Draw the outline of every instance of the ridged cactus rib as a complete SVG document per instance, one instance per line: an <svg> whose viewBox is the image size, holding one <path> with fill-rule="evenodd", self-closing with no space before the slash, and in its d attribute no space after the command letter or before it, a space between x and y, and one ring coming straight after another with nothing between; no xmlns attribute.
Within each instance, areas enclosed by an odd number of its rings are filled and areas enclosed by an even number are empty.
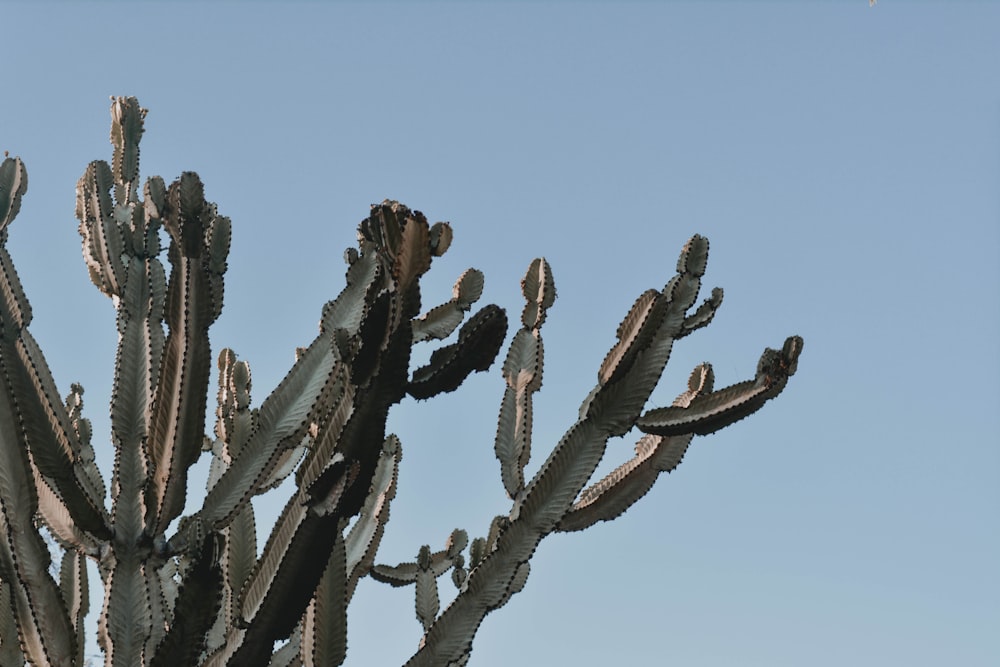
<svg viewBox="0 0 1000 667"><path fill-rule="evenodd" d="M75 640L77 651L75 658L75 664L82 664L85 646L84 619L89 609L89 596L86 563L86 557L75 549L65 550L60 566L60 577L59 584L65 604L75 631Z"/></svg>
<svg viewBox="0 0 1000 667"><path fill-rule="evenodd" d="M544 359L544 351L540 331L548 309L555 302L556 292L551 269L544 258L534 259L521 282L526 303L521 316L522 328L515 334L501 372L507 385L501 402L494 448L495 454L501 465L501 479L509 498L516 498L524 488L524 469L530 459L533 410L532 394L541 388Z"/></svg>
<svg viewBox="0 0 1000 667"><path fill-rule="evenodd" d="M431 254L434 256L442 256L447 251L451 244L453 239L453 231L449 222L435 222L430 229L430 240Z"/></svg>
<svg viewBox="0 0 1000 667"><path fill-rule="evenodd" d="M618 517L649 492L661 472L671 472L679 465L693 438L691 434L669 437L647 435L640 439L635 446L636 456L621 465L600 481L585 490L571 508L558 523L557 530L561 532L579 531L590 527L599 521L610 521Z"/></svg>
<svg viewBox="0 0 1000 667"><path fill-rule="evenodd" d="M441 393L451 392L458 388L472 371L482 372L488 369L498 353L506 334L507 320L505 312L500 308L491 304L481 309L463 325L459 332L458 341L434 351L428 364L414 371L406 390L414 398L425 399Z"/></svg>
<svg viewBox="0 0 1000 667"><path fill-rule="evenodd" d="M795 370L798 356L802 348L802 339L796 336L787 339L781 351L767 349L761 357L756 378L730 386L718 391L701 394L686 406L674 406L652 410L643 415L636 423L643 432L666 436L687 433L706 435L719 430L755 412L767 401L779 394Z"/></svg>
<svg viewBox="0 0 1000 667"><path fill-rule="evenodd" d="M258 413L258 426L241 452L209 492L198 515L215 530L225 527L256 493L267 478L271 467L290 443L300 441L305 432L310 415L314 412L318 398L332 378L336 362L336 356L329 337L318 337L300 357L282 381L261 406Z"/></svg>
<svg viewBox="0 0 1000 667"><path fill-rule="evenodd" d="M119 296L124 273L122 257L125 247L123 233L113 215L114 207L109 191L114 186L112 171L105 161L95 161L89 165L77 185L76 215L80 222L79 230L83 240L83 251L92 282L103 292L111 297Z"/></svg>
<svg viewBox="0 0 1000 667"><path fill-rule="evenodd" d="M5 157L0 166L0 234L4 233L9 225L19 212L23 195L26 193L28 184L27 172L20 158Z"/></svg>
<svg viewBox="0 0 1000 667"><path fill-rule="evenodd" d="M385 440L370 487L369 492L358 518L345 538L346 559L348 576L346 595L348 601L352 598L358 581L370 572L387 523L389 519L391 502L395 496L398 478L399 465L402 457L401 445L397 436L389 435Z"/></svg>
<svg viewBox="0 0 1000 667"><path fill-rule="evenodd" d="M147 450L151 465L150 484L147 490L147 526L153 534L163 531L183 509L188 469L200 456L205 420L205 408L211 359L208 329L219 313L222 305L222 275L229 243L229 220L217 215L214 206L205 201L201 181L190 171L169 187L162 222L171 239L169 257L172 268L168 285L165 311L169 332L165 342L159 377L153 404Z"/></svg>
<svg viewBox="0 0 1000 667"><path fill-rule="evenodd" d="M139 177L139 143L144 130L143 125L147 110L141 108L135 98L118 97L112 99L111 111L112 117L111 134L110 139L113 146L113 171L116 184L115 198L119 204L136 201L136 187Z"/></svg>
<svg viewBox="0 0 1000 667"><path fill-rule="evenodd" d="M209 534L200 546L198 553L185 576L174 605L168 631L155 651L155 656L149 663L150 667L169 667L196 663L205 645L205 637L217 613L224 577L219 561L223 545L221 536Z"/></svg>
<svg viewBox="0 0 1000 667"><path fill-rule="evenodd" d="M434 339L441 340L450 336L462 321L471 307L481 296L484 285L483 273L471 267L459 277L454 286L452 299L433 308L423 315L413 320L413 343Z"/></svg>
<svg viewBox="0 0 1000 667"><path fill-rule="evenodd" d="M47 548L33 525L33 517L37 509L37 497L29 466L27 450L18 426L18 416L13 406L6 400L0 402L0 578L9 585L18 628L17 633L26 659L37 665L53 665L70 664L76 652L72 622L58 586L48 572L50 556ZM10 392L5 369L0 368L0 389L6 397Z"/></svg>
<svg viewBox="0 0 1000 667"><path fill-rule="evenodd" d="M18 637L18 629L17 620L14 613L14 602L11 592L11 585L0 577L0 664L16 667L23 667L25 663Z"/></svg>
<svg viewBox="0 0 1000 667"><path fill-rule="evenodd" d="M408 665L466 665L479 624L526 585L535 548L549 533L581 530L618 517L650 490L661 472L676 469L695 434L708 434L747 416L781 392L796 370L803 339L790 336L781 350L765 350L754 379L715 391L713 369L704 363L692 372L687 388L670 407L643 411L677 340L710 323L723 300L720 288L695 308L708 257L708 240L695 234L683 248L674 275L662 289L643 292L625 316L578 415L529 482L523 474L531 452L533 396L542 386L544 351L540 329L557 295L550 265L542 258L532 261L520 285L525 304L501 371L505 386L494 445L511 511L492 520L483 538L455 529L441 550L420 547L415 562L374 565L398 482L401 448L397 436L385 434L389 410L408 395L421 400L457 389L470 373L490 368L507 334L507 314L492 304L465 318L483 293L483 273L471 268L458 277L450 300L421 314L420 279L452 244L453 229L393 200L375 204L358 226L357 247L346 250L346 286L322 311L318 336L297 352L291 370L257 408L252 406L250 366L227 348L218 356L218 389L214 439L204 435L211 356L208 329L221 313L231 226L206 199L199 177L188 171L168 187L160 177L148 178L140 194L139 150L146 114L134 98L112 98L112 161L89 163L77 186L76 211L89 278L114 301L118 337L111 408L111 439L115 455L109 515L79 385L63 399L30 332L31 309L4 244L27 189L27 173L18 157L0 162L0 663L82 667L87 593L86 557L96 560L106 595L96 636L109 666L283 667L342 664L346 656L347 607L364 575L395 586L413 585L415 614L425 633ZM289 501L258 555L252 497L289 480ZM185 506L188 468L208 449L213 453L203 504L195 514L182 517L173 536L165 532ZM633 456L599 481L590 481L611 439L637 428L644 431ZM411 371L411 350L416 343L447 339L458 329L457 340L434 351L426 365ZM46 527L64 553L57 583L39 527ZM438 579L447 573L459 592L442 612ZM161 227L168 239L169 276L161 260Z"/></svg>
<svg viewBox="0 0 1000 667"><path fill-rule="evenodd" d="M344 539L336 539L321 579L302 619L300 654L303 664L336 667L342 664L347 655L347 605L348 601L347 582L348 577L345 546Z"/></svg>

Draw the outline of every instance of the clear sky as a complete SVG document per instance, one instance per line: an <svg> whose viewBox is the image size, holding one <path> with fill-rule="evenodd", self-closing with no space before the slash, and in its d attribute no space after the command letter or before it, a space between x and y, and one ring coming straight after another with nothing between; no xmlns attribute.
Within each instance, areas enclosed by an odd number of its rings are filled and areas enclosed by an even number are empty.
<svg viewBox="0 0 1000 667"><path fill-rule="evenodd" d="M843 0L820 3L248 3L1 3L0 148L25 160L31 184L8 243L35 311L32 326L62 391L80 380L104 470L110 479L107 409L115 342L114 308L88 281L73 215L75 183L90 159L110 159L108 96L135 95L149 110L140 166L145 176L200 172L208 195L235 224L224 313L213 329L214 351L229 345L252 364L257 404L291 366L294 348L313 338L322 305L343 286L343 254L371 203L392 197L454 226L455 243L424 281L425 302L446 301L455 278L469 265L486 272L486 301L520 311L519 280L532 257L546 256L560 292L545 327L546 383L537 398L533 470L573 420L625 311L639 293L670 278L680 246L695 232L712 239L706 286L724 286L727 300L712 326L679 343L652 403L669 404L696 363L711 360L721 385L751 377L761 350L800 333L806 348L785 394L748 420L695 443L682 464L624 517L581 533L547 538L538 550L525 591L484 621L470 665L916 666L1000 665L1000 4ZM484 535L491 517L508 509L492 447L502 382L496 367L445 399L400 405L390 420L405 449L400 486L380 561L411 560L424 542L439 549L453 527ZM402 664L420 639L411 592L366 581L351 606L349 666ZM609 443L609 467L628 458L635 436ZM267 496L257 505L262 517L276 512L281 500Z"/></svg>

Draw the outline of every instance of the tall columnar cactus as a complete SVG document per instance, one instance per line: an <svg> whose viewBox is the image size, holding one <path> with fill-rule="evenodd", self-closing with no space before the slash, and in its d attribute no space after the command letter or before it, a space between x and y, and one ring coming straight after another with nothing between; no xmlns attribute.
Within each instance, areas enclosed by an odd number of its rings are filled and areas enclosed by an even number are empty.
<svg viewBox="0 0 1000 667"><path fill-rule="evenodd" d="M211 359L208 330L221 311L231 222L206 200L199 177L188 171L170 185L153 176L139 189L139 145L146 113L132 97L112 102L113 163L90 163L77 186L77 216L90 278L115 304L119 337L111 402L111 442L115 453L108 510L78 384L61 400L42 353L29 332L31 310L4 244L27 188L27 174L19 158L6 158L0 167L0 665L82 665L88 597L87 558L97 562L105 593L97 634L109 666L338 665L346 658L347 607L362 576L398 586L413 585L423 637L408 665L463 665L482 619L526 585L532 555L542 538L556 531L577 531L619 516L650 490L660 472L674 470L693 439L748 416L783 390L802 350L802 339L790 336L780 350L765 350L754 378L716 391L710 365L695 367L685 391L669 407L645 409L676 340L710 323L723 298L719 288L695 307L709 252L706 238L690 238L666 287L641 294L623 320L578 415L533 477L524 475L531 451L533 394L542 387L542 326L556 295L551 267L543 258L532 261L521 284L525 305L501 370L505 385L494 443L502 485L512 502L508 515L495 517L475 539L456 529L438 552L421 545L414 561L387 566L374 562L395 492L402 449L398 436L384 432L389 409L408 395L421 400L457 389L470 373L489 369L507 336L507 315L491 304L466 317L482 293L483 275L471 268L457 278L452 299L421 314L419 279L451 244L452 229L390 200L374 206L358 228L358 247L347 250L346 287L322 311L320 330L273 392L252 408L250 367L228 348L218 353L218 405L213 436L204 434ZM259 553L251 499L293 475L288 502ZM642 431L634 457L588 487L610 437ZM189 468L206 452L212 453L208 487L200 507L185 517ZM453 336L456 340L433 351L427 364L410 372L412 346ZM437 580L448 572L458 592L442 612ZM42 530L50 535L64 554L56 578ZM168 271L161 262L161 227L168 241Z"/></svg>

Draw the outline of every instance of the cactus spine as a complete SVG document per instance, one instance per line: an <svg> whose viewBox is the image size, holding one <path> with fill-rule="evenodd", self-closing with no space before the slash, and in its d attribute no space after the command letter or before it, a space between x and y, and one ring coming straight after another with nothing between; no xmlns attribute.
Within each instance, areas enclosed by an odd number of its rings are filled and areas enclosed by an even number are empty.
<svg viewBox="0 0 1000 667"><path fill-rule="evenodd" d="M482 294L483 275L470 268L455 283L452 300L422 312L419 279L451 244L453 230L393 201L375 205L358 227L358 247L347 250L346 286L322 311L319 332L271 394L251 408L251 367L228 348L219 352L216 421L213 436L205 435L205 408L210 380L209 328L221 312L231 224L206 197L198 175L187 171L169 186L156 176L139 185L139 146L146 113L134 98L112 99L112 163L92 162L78 183L76 211L89 278L114 302L119 337L111 402L111 441L115 452L108 511L79 384L61 401L43 355L28 330L32 313L4 243L27 188L27 172L19 158L6 158L0 166L0 661L5 665L82 665L88 597L87 558L97 563L105 593L97 634L108 666L338 665L346 658L347 608L364 575L394 586L415 586L415 612L424 634L408 665L464 665L469 660L476 631L486 615L524 587L538 542L555 531L578 531L617 517L653 487L659 473L676 468L695 435L711 433L749 415L780 393L795 370L803 341L793 335L780 350L765 350L753 379L715 391L713 369L706 363L693 370L687 388L670 407L645 409L675 341L710 323L723 298L719 289L695 308L708 253L708 240L694 235L682 251L676 273L662 289L645 291L626 314L578 416L530 480L524 474L531 452L533 394L541 389L544 358L541 328L557 296L552 271L545 259L532 260L521 284L525 305L501 370L505 385L493 447L511 512L493 519L478 538L456 528L439 551L420 545L415 561L393 565L375 563L397 482L403 445L385 430L388 411L407 396L422 400L457 389L470 373L489 369L507 337L507 313L493 304L468 315ZM251 498L293 477L289 500L259 553ZM642 430L633 458L588 487L610 437ZM183 518L190 467L207 451L212 455L208 486L200 507ZM447 339L458 329L455 341L435 348L427 364L410 372L412 346ZM442 612L438 580L448 572L458 592ZM52 536L64 555L55 577L41 530ZM166 269L161 262L161 228L168 240Z"/></svg>

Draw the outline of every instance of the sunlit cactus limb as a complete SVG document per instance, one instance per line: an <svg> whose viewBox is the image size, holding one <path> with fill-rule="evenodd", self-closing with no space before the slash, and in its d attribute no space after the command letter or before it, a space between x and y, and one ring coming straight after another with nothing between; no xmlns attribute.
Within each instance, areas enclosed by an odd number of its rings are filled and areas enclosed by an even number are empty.
<svg viewBox="0 0 1000 667"><path fill-rule="evenodd" d="M550 265L542 257L531 263L521 283L526 302L521 319L523 325L512 340L502 371L506 386L499 413L494 449L501 466L501 479L509 497L517 498L524 489L524 468L530 458L533 408L532 394L541 388L544 351L540 330L549 308L557 296Z"/></svg>
<svg viewBox="0 0 1000 667"><path fill-rule="evenodd" d="M18 157L0 162L0 665L83 665L88 594L86 559L96 562L105 594L96 634L108 667L286 667L342 665L347 656L348 607L364 576L395 586L413 586L413 608L424 635L408 665L466 665L477 629L489 612L506 604L529 580L531 558L542 539L553 532L579 531L618 517L651 490L661 472L676 469L695 436L709 434L748 416L780 393L796 370L803 339L790 336L780 350L765 350L754 378L716 391L711 366L699 365L672 406L649 409L646 405L676 342L711 322L723 299L720 289L696 306L708 254L708 240L696 235L688 241L666 286L641 293L616 330L616 341L597 370L597 381L572 424L529 480L524 473L532 452L533 396L542 386L544 355L540 329L556 296L551 266L542 258L532 261L520 285L525 305L501 369L504 385L494 444L503 489L512 500L509 512L493 518L477 538L455 529L440 550L419 546L414 562L375 564L400 476L401 442L385 430L391 407L409 397L422 401L457 389L471 373L489 370L507 337L508 313L492 303L471 311L483 292L483 273L470 268L457 278L450 300L423 311L419 280L453 243L452 227L392 200L373 205L358 227L357 247L346 250L346 286L321 310L319 332L301 349L283 380L256 406L252 405L250 365L226 347L217 355L218 385L213 435L204 435L212 358L208 329L221 313L231 230L192 171L168 185L157 176L140 185L139 146L147 114L135 98L112 98L111 163L92 161L77 184L77 216L89 279L113 301L117 339L109 441L114 450L109 513L80 384L61 395L29 327L32 312L4 243L27 189L27 173ZM259 550L252 498L277 487L285 489L286 505ZM632 456L599 481L591 481L610 439L637 429L643 432ZM206 492L185 517L188 471L207 452L212 453ZM425 366L411 369L412 347L431 340L436 347ZM449 603L439 584L447 573L458 592ZM47 538L62 552L58 570L52 568Z"/></svg>

